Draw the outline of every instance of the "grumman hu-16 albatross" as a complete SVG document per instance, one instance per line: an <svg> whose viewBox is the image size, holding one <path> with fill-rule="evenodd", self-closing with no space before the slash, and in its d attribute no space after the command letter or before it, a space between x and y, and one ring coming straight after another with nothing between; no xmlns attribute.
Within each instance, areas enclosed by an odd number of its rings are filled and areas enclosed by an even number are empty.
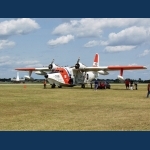
<svg viewBox="0 0 150 150"><path fill-rule="evenodd" d="M78 59L76 64L74 65L76 66L68 67L62 67L58 66L54 63L54 59L52 62L48 67L38 68L17 68L14 70L23 71L29 71L29 76L25 76L26 79L30 79L32 78L31 75L33 71L37 74L39 75L43 75L47 80L50 84L52 88L56 88L54 87L57 86L60 88L63 86L72 86L81 85L82 88L85 88L85 84L89 83L90 82L94 79L97 79L99 75L107 75L109 74L108 71L115 71L119 70L120 71L120 75L118 75L118 79L124 81L123 75L123 71L126 70L146 69L148 69L144 66L140 66L136 65L132 66L99 66L99 54L96 53L94 58L93 65L92 67L88 67L84 65L80 62L80 58Z"/></svg>

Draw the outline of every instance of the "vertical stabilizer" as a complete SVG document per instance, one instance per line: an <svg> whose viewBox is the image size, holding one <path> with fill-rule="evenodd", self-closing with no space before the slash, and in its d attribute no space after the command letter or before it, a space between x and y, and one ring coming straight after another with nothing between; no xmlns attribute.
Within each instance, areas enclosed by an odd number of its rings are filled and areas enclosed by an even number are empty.
<svg viewBox="0 0 150 150"><path fill-rule="evenodd" d="M97 53L96 52L93 63L93 67L99 67L99 54Z"/></svg>
<svg viewBox="0 0 150 150"><path fill-rule="evenodd" d="M19 72L17 72L17 76L16 80L19 81Z"/></svg>

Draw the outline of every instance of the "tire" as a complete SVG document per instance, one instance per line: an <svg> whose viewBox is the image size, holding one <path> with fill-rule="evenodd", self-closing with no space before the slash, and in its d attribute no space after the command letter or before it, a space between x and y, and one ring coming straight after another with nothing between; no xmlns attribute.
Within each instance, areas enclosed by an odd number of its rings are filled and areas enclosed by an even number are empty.
<svg viewBox="0 0 150 150"><path fill-rule="evenodd" d="M83 84L82 83L81 88L85 88L85 84Z"/></svg>
<svg viewBox="0 0 150 150"><path fill-rule="evenodd" d="M55 88L55 84L52 84L51 88Z"/></svg>

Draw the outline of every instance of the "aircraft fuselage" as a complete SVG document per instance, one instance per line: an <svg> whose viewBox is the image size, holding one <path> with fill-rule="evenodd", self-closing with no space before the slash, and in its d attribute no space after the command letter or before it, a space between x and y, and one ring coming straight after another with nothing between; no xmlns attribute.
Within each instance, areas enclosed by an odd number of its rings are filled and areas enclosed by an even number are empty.
<svg viewBox="0 0 150 150"><path fill-rule="evenodd" d="M72 68L66 67L64 67L60 68L62 67L58 68L52 72L47 74L47 78L48 82L52 85L54 84L58 86L72 86L85 84L91 81L92 80L96 77L96 73L95 73L91 71L84 73L86 72L77 71L73 72Z"/></svg>

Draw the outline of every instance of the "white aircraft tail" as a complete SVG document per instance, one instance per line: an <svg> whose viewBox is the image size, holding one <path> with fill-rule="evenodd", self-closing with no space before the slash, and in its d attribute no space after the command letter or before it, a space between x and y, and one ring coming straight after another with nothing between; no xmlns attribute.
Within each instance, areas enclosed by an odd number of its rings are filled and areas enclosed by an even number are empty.
<svg viewBox="0 0 150 150"><path fill-rule="evenodd" d="M93 63L93 67L99 67L99 54L97 53L96 52Z"/></svg>
<svg viewBox="0 0 150 150"><path fill-rule="evenodd" d="M19 81L19 72L17 72L17 75L16 80Z"/></svg>

